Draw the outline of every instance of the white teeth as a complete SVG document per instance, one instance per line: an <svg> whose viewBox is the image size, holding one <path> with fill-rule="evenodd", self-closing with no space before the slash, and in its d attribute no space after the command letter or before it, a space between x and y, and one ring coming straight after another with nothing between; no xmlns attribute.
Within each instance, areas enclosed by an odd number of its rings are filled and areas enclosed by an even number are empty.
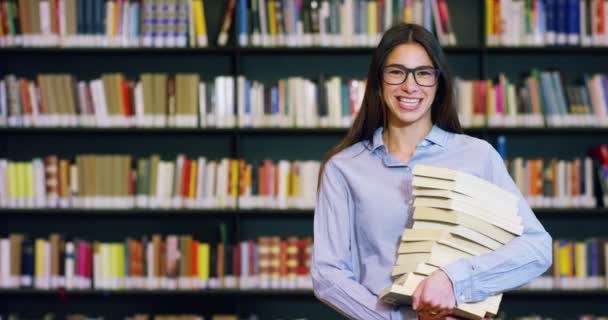
<svg viewBox="0 0 608 320"><path fill-rule="evenodd" d="M399 101L408 105L414 105L418 104L421 100L421 99L401 98L399 98Z"/></svg>

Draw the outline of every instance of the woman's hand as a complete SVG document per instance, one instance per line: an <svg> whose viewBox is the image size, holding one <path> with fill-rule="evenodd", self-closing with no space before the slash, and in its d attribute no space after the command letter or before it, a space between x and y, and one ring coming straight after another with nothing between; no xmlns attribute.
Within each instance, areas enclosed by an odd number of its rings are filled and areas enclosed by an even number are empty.
<svg viewBox="0 0 608 320"><path fill-rule="evenodd" d="M420 320L430 319L431 320L444 319L451 314L455 305L455 299L453 291L453 286L448 276L441 270L437 270L422 281L414 292L412 298L412 308L418 313Z"/></svg>

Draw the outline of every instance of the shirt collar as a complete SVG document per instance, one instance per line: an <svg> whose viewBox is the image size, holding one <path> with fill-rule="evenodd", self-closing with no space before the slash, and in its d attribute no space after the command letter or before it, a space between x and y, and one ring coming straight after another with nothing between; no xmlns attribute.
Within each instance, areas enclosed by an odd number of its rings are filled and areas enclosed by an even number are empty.
<svg viewBox="0 0 608 320"><path fill-rule="evenodd" d="M427 136L417 146L422 146L431 144L435 144L444 147L449 133L435 125L433 125L431 130ZM371 151L373 152L378 148L385 145L382 138L383 128L384 127L380 127L375 130L372 140L372 146Z"/></svg>

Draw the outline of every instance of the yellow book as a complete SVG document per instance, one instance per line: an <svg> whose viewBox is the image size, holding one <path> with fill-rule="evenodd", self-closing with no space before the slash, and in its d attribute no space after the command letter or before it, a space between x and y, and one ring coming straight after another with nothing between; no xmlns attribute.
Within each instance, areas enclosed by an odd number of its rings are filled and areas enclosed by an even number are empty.
<svg viewBox="0 0 608 320"><path fill-rule="evenodd" d="M32 199L33 201L34 195L34 191L33 170L33 164L30 162L25 162L24 165L25 177L24 181L25 185L25 195L26 199Z"/></svg>
<svg viewBox="0 0 608 320"><path fill-rule="evenodd" d="M199 279L203 280L207 280L209 277L209 265L210 247L208 243L199 243L197 249L197 257L198 275Z"/></svg>
<svg viewBox="0 0 608 320"><path fill-rule="evenodd" d="M116 259L116 267L117 265L116 274L116 278L118 279L119 287L119 288L123 288L123 285L125 277L125 248L123 243L117 243L116 245L115 243Z"/></svg>
<svg viewBox="0 0 608 320"><path fill-rule="evenodd" d="M9 201L13 200L13 201L17 199L18 191L18 186L17 167L15 162L11 162L9 161L7 165L7 182L8 180L7 189L7 196Z"/></svg>
<svg viewBox="0 0 608 320"><path fill-rule="evenodd" d="M495 40L495 38L493 27L494 23L493 19L494 19L493 13L494 15L494 10L493 6L494 4L494 0L486 0L485 3L486 12L485 16L486 18L485 23L486 35L486 44L489 45L494 45Z"/></svg>
<svg viewBox="0 0 608 320"><path fill-rule="evenodd" d="M118 33L119 26L121 19L121 11L120 13L121 7L118 2L113 2L112 19L112 32L111 34L114 38Z"/></svg>
<svg viewBox="0 0 608 320"><path fill-rule="evenodd" d="M230 186L229 190L230 192L230 196L235 197L239 196L238 195L238 178L239 167L238 160L231 159L229 163L230 163Z"/></svg>
<svg viewBox="0 0 608 320"><path fill-rule="evenodd" d="M493 82L492 80L486 80L487 99L486 100L486 115L489 117L495 114L495 93L494 89Z"/></svg>
<svg viewBox="0 0 608 320"><path fill-rule="evenodd" d="M4 35L3 23L0 23L0 37L1 39Z"/></svg>
<svg viewBox="0 0 608 320"><path fill-rule="evenodd" d="M35 283L41 283L44 277L45 273L45 255L44 253L46 240L41 238L35 240L35 273L34 275L36 280Z"/></svg>
<svg viewBox="0 0 608 320"><path fill-rule="evenodd" d="M276 36L277 34L277 24L275 10L275 4L274 0L271 0L267 2L268 14L269 34L272 36Z"/></svg>
<svg viewBox="0 0 608 320"><path fill-rule="evenodd" d="M300 194L299 186L300 182L300 164L297 160L292 163L291 182L291 195L294 197L298 197Z"/></svg>
<svg viewBox="0 0 608 320"><path fill-rule="evenodd" d="M559 252L559 273L561 277L573 277L573 265L572 256L573 258L572 251L572 244L570 241L560 240L558 252Z"/></svg>
<svg viewBox="0 0 608 320"><path fill-rule="evenodd" d="M195 199L196 195L197 175L197 161L192 159L191 164L190 176L189 185L189 191L188 198L191 199Z"/></svg>
<svg viewBox="0 0 608 320"><path fill-rule="evenodd" d="M16 164L17 172L17 177L16 175L18 189L17 190L17 198L21 201L25 200L26 194L26 182L25 163L23 162L19 162Z"/></svg>
<svg viewBox="0 0 608 320"><path fill-rule="evenodd" d="M577 241L575 244L575 272L576 277L584 278L587 277L587 246L585 242L581 241Z"/></svg>
<svg viewBox="0 0 608 320"><path fill-rule="evenodd" d="M202 0L193 0L193 6L195 26L197 41L197 46L201 47L207 45L207 43L203 41L203 37L206 38L206 26L204 12L204 6Z"/></svg>
<svg viewBox="0 0 608 320"><path fill-rule="evenodd" d="M375 35L378 33L377 28L377 3L373 1L368 1L367 5L368 17L368 35Z"/></svg>
<svg viewBox="0 0 608 320"><path fill-rule="evenodd" d="M413 13L412 2L410 1L406 1L406 3L404 7L403 18L404 16L404 22L407 23L412 23L413 21Z"/></svg>

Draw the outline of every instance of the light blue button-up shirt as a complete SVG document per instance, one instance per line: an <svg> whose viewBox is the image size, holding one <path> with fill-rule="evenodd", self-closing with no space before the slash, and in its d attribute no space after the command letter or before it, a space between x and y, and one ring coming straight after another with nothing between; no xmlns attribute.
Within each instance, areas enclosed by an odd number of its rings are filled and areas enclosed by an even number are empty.
<svg viewBox="0 0 608 320"><path fill-rule="evenodd" d="M361 141L338 153L328 161L323 171L314 219L314 245L311 271L315 296L353 319L405 319L415 317L410 307L396 309L379 301L378 296L383 289L391 285L391 272L397 256L397 249L403 229L412 225L412 168L417 164L441 166L464 171L487 180L518 195L520 199L519 209L525 233L493 252L475 257L464 258L442 268L452 281L457 304L482 300L491 295L523 285L541 274L550 266L552 259L552 249L551 238L539 222L509 175L501 158L491 145L483 140L464 135L449 133L434 125L431 132L418 144L412 157L406 165L389 154L382 140L382 127L375 131L372 145L367 141Z"/></svg>

